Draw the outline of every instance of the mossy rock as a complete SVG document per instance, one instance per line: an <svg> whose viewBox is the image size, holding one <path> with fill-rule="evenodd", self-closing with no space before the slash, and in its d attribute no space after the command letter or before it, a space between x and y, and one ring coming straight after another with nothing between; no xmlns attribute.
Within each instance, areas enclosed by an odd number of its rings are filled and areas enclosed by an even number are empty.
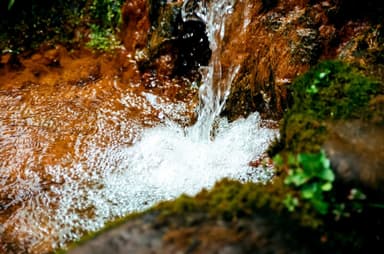
<svg viewBox="0 0 384 254"><path fill-rule="evenodd" d="M340 61L333 60L321 62L295 80L290 89L294 101L281 121L280 136L270 148L269 152L272 157L277 154L285 159L280 168L290 173L294 172L298 173L302 169L295 167L291 168L288 157L306 154L314 154L325 151L330 160L332 168L336 175L336 181L332 183L332 189L324 194L324 201L331 207L332 213L324 214L323 222L328 225L331 221L335 225L325 227L326 232L333 231L333 239L342 239L345 245L354 244L359 248L371 244L378 244L372 235L365 238L360 233L364 231L368 234L368 229L358 221L364 219L373 231L379 231L381 216L380 208L375 209L373 204L382 204L382 184L384 180L382 169L384 154L380 151L384 148L380 141L384 139L383 129L384 125L382 114L384 87L383 83L365 75L358 68ZM356 203L351 196L357 190L361 191L366 194L362 200ZM302 195L305 190L300 186L290 186L290 191L301 189ZM352 230L348 237L343 238L341 232L346 232L348 227ZM341 215L347 217L348 223L338 221ZM310 186L317 179L311 179L306 186ZM350 227L361 228L358 230L352 229Z"/></svg>
<svg viewBox="0 0 384 254"><path fill-rule="evenodd" d="M327 123L335 121L346 121L358 119L379 125L383 125L383 112L377 109L383 107L383 103L381 99L384 94L384 84L363 75L357 68L339 61L324 61L315 66L306 73L298 77L289 88L293 97L293 103L282 120L280 132L281 136L274 146L269 150L276 154L279 149L288 150L295 153L306 152L319 152L327 137Z"/></svg>
<svg viewBox="0 0 384 254"><path fill-rule="evenodd" d="M236 180L222 179L211 190L203 190L194 197L183 195L175 200L163 202L141 214L137 215L133 218L125 218L126 222L122 226L120 221L112 225L119 226L110 234L105 236L111 239L93 239L88 246L97 246L96 241L107 243L114 242L113 238L122 239L120 235L129 236L132 230L137 227L141 228L143 235L154 234L162 240L155 253L165 253L169 245L178 246L176 250L187 249L193 239L197 239L201 242L208 241L210 246L215 246L213 231L218 225L226 230L228 237L218 237L222 244L235 244L244 248L264 246L260 250L268 249L273 251L259 253L274 253L278 248L283 248L285 253L308 253L309 250L317 250L310 253L358 253L368 245L360 235L366 233L371 240L372 235L364 225L371 225L369 220L363 216L356 219L364 219L366 223L354 228L354 224L348 219L337 222L318 215L309 203L302 202L300 208L293 212L289 212L283 202L287 194L296 195L296 191L284 184L283 175L275 177L272 182L266 184L262 183L242 183ZM248 232L259 236L249 241L242 233ZM103 237L99 232L83 239L89 240L95 236ZM201 227L207 235L199 235ZM299 250L304 247L307 252ZM83 253L75 249L75 253ZM365 230L361 234L358 230ZM87 242L81 241L86 246ZM80 250L86 249L80 246Z"/></svg>
<svg viewBox="0 0 384 254"><path fill-rule="evenodd" d="M159 211L159 222L169 223L176 218L182 218L183 224L188 223L188 214L199 213L203 215L206 220L214 220L235 221L242 218L251 218L258 214L264 214L264 216L271 216L276 220L286 221L288 223L293 222L297 225L316 228L322 223L310 205L303 204L302 209L296 213L289 213L283 202L287 193L291 191L288 186L283 183L283 177L277 176L272 182L266 183L256 183L250 182L242 183L236 180L224 179L216 183L214 187L210 190L204 189L194 197L183 195L175 200L161 203L152 209L152 211Z"/></svg>

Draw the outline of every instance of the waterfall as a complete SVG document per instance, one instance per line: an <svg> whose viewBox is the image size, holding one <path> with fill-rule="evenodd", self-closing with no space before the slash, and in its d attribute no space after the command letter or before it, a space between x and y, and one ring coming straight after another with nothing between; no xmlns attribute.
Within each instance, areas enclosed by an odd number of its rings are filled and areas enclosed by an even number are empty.
<svg viewBox="0 0 384 254"><path fill-rule="evenodd" d="M209 40L212 53L209 65L200 67L200 71L202 75L202 83L199 89L199 105L197 110L198 118L194 126L190 128L188 133L194 140L207 141L211 140L212 136L212 129L215 121L221 112L224 106L230 91L231 85L240 67L241 66L230 66L224 70L221 63L220 59L223 48L223 41L225 34L225 24L228 17L232 14L235 2L235 0L210 1L207 5L205 0L197 1L185 1L182 10L182 17L184 22L190 20L201 19L206 25L206 32Z"/></svg>

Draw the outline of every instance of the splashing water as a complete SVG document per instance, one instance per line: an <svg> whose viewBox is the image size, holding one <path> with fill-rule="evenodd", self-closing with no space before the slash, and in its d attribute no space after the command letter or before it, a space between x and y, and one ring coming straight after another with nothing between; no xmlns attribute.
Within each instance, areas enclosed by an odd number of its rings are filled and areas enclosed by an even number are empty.
<svg viewBox="0 0 384 254"><path fill-rule="evenodd" d="M161 122L159 126L143 130L142 123L136 119L131 119L124 124L123 112L102 110L96 116L97 134L110 135L107 122L113 121L119 123L119 128L124 129L123 133L116 136L120 139L130 139L126 142L114 142L102 147L93 139L79 136L76 141L77 152L75 157L61 158L65 162L44 167L45 178L50 178L50 184L45 187L41 185L41 175L33 170L25 170L17 181L19 191L16 195L21 201L32 192L34 197L26 199L21 208L16 211L0 227L0 235L16 225L12 237L18 238L19 244L32 253L41 253L47 249L60 247L69 241L77 239L87 231L95 231L101 228L105 222L133 211L142 210L161 200L173 199L183 193L194 195L203 188L210 188L217 180L226 177L242 180L265 181L271 177L271 171L249 167L249 162L260 157L276 134L276 131L264 127L257 112L246 118L230 123L219 115L223 108L232 83L240 66L222 67L220 62L221 42L225 35L225 23L232 11L235 0L222 0L200 5L198 17L206 22L208 36L211 42L212 56L209 67L202 67L202 84L199 90L198 120L192 127L183 127L173 121L178 116L167 118L173 114L181 114L187 109L184 103L173 104L154 94L143 92L136 99L141 105L141 110L155 110ZM132 102L133 95L129 94L118 99L120 106L134 111L136 106ZM12 186L7 186L4 190L9 192ZM104 120L103 116L107 115L108 119ZM7 178L0 178L1 182ZM128 137L122 135L133 135Z"/></svg>
<svg viewBox="0 0 384 254"><path fill-rule="evenodd" d="M202 79L202 84L199 89L199 98L198 119L196 124L190 129L188 134L195 140L205 141L209 141L212 136L211 133L215 120L221 112L225 104L225 102L229 94L231 84L239 69L239 66L231 66L224 71L220 62L221 50L221 44L225 34L225 23L228 16L232 13L235 2L234 0L226 0L222 1L213 1L207 11L205 1L201 2L205 4L198 5L195 11L202 20L205 21L207 29L207 34L212 52L210 63L208 67L201 67ZM187 17L189 15L182 15Z"/></svg>

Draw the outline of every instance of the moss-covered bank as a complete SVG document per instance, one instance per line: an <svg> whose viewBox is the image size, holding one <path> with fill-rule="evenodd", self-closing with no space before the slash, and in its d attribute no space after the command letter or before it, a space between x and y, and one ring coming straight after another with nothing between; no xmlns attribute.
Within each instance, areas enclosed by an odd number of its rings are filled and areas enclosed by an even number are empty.
<svg viewBox="0 0 384 254"><path fill-rule="evenodd" d="M118 44L118 42L113 42L116 33L120 27L121 23L121 6L124 1L96 0L89 0L75 1L62 0L51 2L36 0L32 1L16 0L10 8L6 7L8 1L3 1L0 5L0 16L2 17L0 21L0 53L20 53L36 49L43 45L46 47L53 47L57 44L64 45L69 48L78 48L88 43L88 46L96 49L105 50L111 48L113 43Z"/></svg>

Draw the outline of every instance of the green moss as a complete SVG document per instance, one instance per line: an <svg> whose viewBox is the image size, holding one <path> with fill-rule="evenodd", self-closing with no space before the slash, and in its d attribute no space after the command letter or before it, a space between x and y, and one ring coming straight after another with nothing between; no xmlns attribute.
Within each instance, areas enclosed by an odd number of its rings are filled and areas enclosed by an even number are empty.
<svg viewBox="0 0 384 254"><path fill-rule="evenodd" d="M81 26L85 26L87 21L83 18L86 11L87 0L79 1L61 0L56 2L39 0L31 1L20 0L15 2L9 10L0 7L0 36L2 39L0 42L0 51L3 52L9 51L14 52L20 52L38 47L42 43L54 43L59 42L63 44L69 44L76 43L76 29Z"/></svg>
<svg viewBox="0 0 384 254"><path fill-rule="evenodd" d="M117 40L116 33L122 21L121 18L121 8L123 0L116 1L112 0L93 0L93 1L89 8L90 12L91 22L89 26L90 32L89 40L86 44L89 48L94 49L100 51L110 51L118 47L121 43Z"/></svg>
<svg viewBox="0 0 384 254"><path fill-rule="evenodd" d="M116 1L108 0L83 0L79 1L61 0L52 2L39 0L31 1L20 0L14 2L11 9L2 8L5 2L0 4L0 39L0 52L21 52L39 47L43 43L48 44L54 44L59 43L73 47L77 47L90 39L92 43L88 44L96 49L103 49L114 44L109 41L116 33L121 21L121 7L123 0ZM90 38L84 36L89 31L91 34Z"/></svg>
<svg viewBox="0 0 384 254"><path fill-rule="evenodd" d="M322 224L320 219L310 205L305 202L302 203L302 209L297 211L297 213L289 213L283 202L287 193L294 193L295 191L289 189L283 182L281 177L276 177L273 183L265 184L258 184L250 182L242 183L234 180L224 179L218 182L210 191L204 190L195 197L191 197L184 195L173 201L162 202L150 210L160 212L159 221L164 223L175 218L185 218L187 224L188 215L195 213L199 213L206 220L214 220L235 221L241 218L251 218L256 214L263 214L266 216L273 216L274 220L281 220L287 223L294 221L298 225L315 228Z"/></svg>
<svg viewBox="0 0 384 254"><path fill-rule="evenodd" d="M298 113L296 114L288 115L283 119L287 119L284 130L284 138L286 143L285 148L292 152L298 153L303 151L310 152L316 152L320 150L322 144L325 139L326 135L326 128L323 122L311 116L303 114Z"/></svg>
<svg viewBox="0 0 384 254"><path fill-rule="evenodd" d="M264 184L258 184L250 182L244 183L235 180L223 179L215 184L211 190L204 189L194 197L183 195L176 199L171 201L165 201L141 213L132 214L106 224L100 231L88 233L78 241L69 245L66 249L57 250L56 253L63 253L80 245L90 240L107 231L135 218L141 217L145 214L154 214L157 216L156 223L157 227L174 225L177 227L188 227L196 224L196 218L203 223L213 220L223 220L229 222L234 222L240 219L252 219L256 214L267 217L276 223L291 224L312 228L316 228L323 223L316 215L312 207L305 202L301 204L301 209L294 213L290 213L286 208L283 201L287 193L292 193L292 195L297 195L284 184L281 177L276 177L272 183Z"/></svg>
<svg viewBox="0 0 384 254"><path fill-rule="evenodd" d="M360 211L360 209L354 209L355 203L347 199L348 194L344 193L340 196L335 189L332 182L324 182L323 180L311 177L303 178L303 176L314 173L312 167L305 171L306 165L288 158L300 158L304 156L314 157L310 161L314 163L318 160L316 156L322 149L323 145L329 137L328 130L329 123L333 121L358 119L376 124L382 124L382 114L378 108L382 107L384 87L382 83L373 80L360 73L358 69L340 61L325 61L315 66L306 73L297 78L290 88L293 99L292 105L282 120L280 128L280 136L269 149L270 157L276 155L286 159L277 166L283 171L287 171L289 175L284 181L289 185L289 189L294 192L288 191L284 202L288 209L296 211L296 206L301 210L300 204L303 199L307 199L318 213L329 216L333 220L343 214L352 214ZM324 192L323 187L331 187L333 191ZM305 179L302 186L297 186L297 181Z"/></svg>
<svg viewBox="0 0 384 254"><path fill-rule="evenodd" d="M310 70L296 79L290 88L293 98L293 104L284 117L280 129L281 138L268 150L272 156L282 150L290 151L295 153L306 152L319 152L327 136L326 122L335 120L358 119L368 121L372 121L382 124L382 113L376 109L382 107L381 99L384 92L384 87L382 83L375 81L359 72L358 69L339 61L324 61L315 66Z"/></svg>
<svg viewBox="0 0 384 254"><path fill-rule="evenodd" d="M319 64L303 75L296 79L292 86L292 92L294 99L293 112L304 112L319 119L348 119L352 118L369 119L372 115L368 107L371 98L380 92L380 83L372 80L359 72L356 68L338 61L324 61Z"/></svg>
<svg viewBox="0 0 384 254"><path fill-rule="evenodd" d="M107 29L108 28L117 28L118 26L121 22L121 9L122 3L125 1L121 0L93 0L91 5L90 8L90 14L93 22L92 23L96 24L100 27Z"/></svg>
<svg viewBox="0 0 384 254"><path fill-rule="evenodd" d="M111 51L119 47L121 43L117 40L113 30L109 28L102 28L97 25L92 24L90 27L91 31L90 35L90 39L86 44L86 46L92 49L105 52Z"/></svg>
<svg viewBox="0 0 384 254"><path fill-rule="evenodd" d="M365 198L364 193L358 198L352 198L350 194L360 190L350 186L346 187L337 181L333 182L333 174L329 166L329 162L324 156L320 156L324 142L330 138L327 128L333 121L348 121L357 119L377 125L383 125L384 85L364 75L355 67L339 61L323 61L296 79L290 88L293 99L293 103L281 121L280 130L280 136L269 149L270 156L277 155L276 166L280 171L287 172L288 176L283 176L284 182L288 185L284 205L292 212L307 216L303 211L304 207L302 202L306 200L318 215L310 215L308 224L304 223L300 225L310 225L311 218L319 218L320 222L328 236L343 242L344 246L352 245L359 248L356 243L366 244L373 239L371 233L363 226L359 225L359 221L363 218L371 223L372 228L377 228L377 218L381 218L381 215L370 216L369 214L378 213L366 203L373 201ZM332 176L327 180L322 172L328 172L325 176ZM324 165L315 168L311 165ZM304 161L300 161L300 158L308 158ZM318 171L320 175L316 173L316 169L323 169ZM311 208L304 208L311 212ZM342 236L347 233L348 237ZM327 162L326 165L320 161ZM306 220L302 217L300 221ZM363 235L370 235L368 238Z"/></svg>

